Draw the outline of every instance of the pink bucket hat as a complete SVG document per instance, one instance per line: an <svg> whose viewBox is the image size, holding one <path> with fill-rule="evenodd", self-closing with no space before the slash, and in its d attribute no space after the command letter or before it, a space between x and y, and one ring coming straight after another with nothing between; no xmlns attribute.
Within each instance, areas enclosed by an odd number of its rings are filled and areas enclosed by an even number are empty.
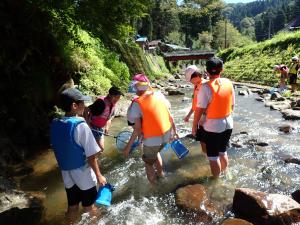
<svg viewBox="0 0 300 225"><path fill-rule="evenodd" d="M134 75L134 76L132 80L135 81L142 82L146 82L150 83L150 81L145 74L138 74Z"/></svg>
<svg viewBox="0 0 300 225"><path fill-rule="evenodd" d="M150 81L145 74L137 74L133 76L132 81L129 88L129 92L136 92L137 90L142 91L148 90L150 86Z"/></svg>

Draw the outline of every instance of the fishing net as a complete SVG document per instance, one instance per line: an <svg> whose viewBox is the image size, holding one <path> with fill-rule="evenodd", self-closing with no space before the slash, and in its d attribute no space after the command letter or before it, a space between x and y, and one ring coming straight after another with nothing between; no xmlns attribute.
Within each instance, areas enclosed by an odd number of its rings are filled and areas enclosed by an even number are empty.
<svg viewBox="0 0 300 225"><path fill-rule="evenodd" d="M116 137L116 146L119 151L123 151L123 150L126 146L129 141L130 138L132 134L132 132L128 131L123 131L119 133ZM132 151L138 146L140 142L136 139L131 148L131 152Z"/></svg>

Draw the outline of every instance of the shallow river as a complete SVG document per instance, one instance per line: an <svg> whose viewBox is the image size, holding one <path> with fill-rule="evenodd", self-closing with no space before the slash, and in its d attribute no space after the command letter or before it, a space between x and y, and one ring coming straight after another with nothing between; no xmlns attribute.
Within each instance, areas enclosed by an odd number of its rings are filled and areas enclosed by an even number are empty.
<svg viewBox="0 0 300 225"><path fill-rule="evenodd" d="M123 224L159 224L163 225L188 224L195 224L194 215L185 213L176 207L174 191L179 185L191 183L200 183L205 186L209 199L222 214L221 216L215 216L211 224L217 224L225 218L232 215L230 210L235 188L240 187L245 187L272 193L289 194L300 187L300 166L295 164L287 164L283 161L286 156L298 157L300 150L300 121L284 121L279 112L270 110L255 100L255 94L247 97L237 96L234 117L234 128L232 141L241 141L253 139L270 144L263 149L250 145L245 145L241 148L231 147L228 151L230 163L227 175L222 177L216 182L208 178L209 174L208 160L201 152L199 144L188 138L181 139L190 150L189 156L180 161L171 150L163 152L164 168L167 176L161 180L156 188L148 184L139 150L135 152L130 158L125 160L115 147L115 139L106 136L106 149L99 161L103 173L107 178L109 182L115 185L116 189L113 196L112 206L107 209L101 209L101 216L93 221L84 213L78 224L106 224L110 225ZM64 224L64 212L66 208L66 197L60 174L55 165L53 154L47 153L36 161L35 173L21 182L21 189L32 191L41 191L45 193L46 220L44 224ZM172 112L175 118L175 122L182 137L191 132L191 123L184 124L182 119L190 107L191 101L182 101L182 97L168 97L172 105ZM121 130L128 129L125 118L118 118L113 121L113 125L110 131L111 134L117 134ZM291 134L284 134L278 131L278 126L284 124L290 124L296 128ZM193 174L197 174L197 180ZM186 96L191 96L188 92ZM249 134L239 134L245 132Z"/></svg>

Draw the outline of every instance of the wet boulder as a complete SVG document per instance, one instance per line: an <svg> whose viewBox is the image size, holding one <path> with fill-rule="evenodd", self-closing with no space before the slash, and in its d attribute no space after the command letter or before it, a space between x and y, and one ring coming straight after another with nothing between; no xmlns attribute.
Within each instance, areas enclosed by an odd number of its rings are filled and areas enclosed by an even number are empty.
<svg viewBox="0 0 300 225"><path fill-rule="evenodd" d="M263 94L262 97L266 100L270 100L271 98L271 94L267 93Z"/></svg>
<svg viewBox="0 0 300 225"><path fill-rule="evenodd" d="M175 79L181 79L181 76L177 73L176 73L173 75Z"/></svg>
<svg viewBox="0 0 300 225"><path fill-rule="evenodd" d="M261 89L257 88L250 88L250 91L253 93L260 93L261 91Z"/></svg>
<svg viewBox="0 0 300 225"><path fill-rule="evenodd" d="M265 100L261 97L259 97L255 98L256 101L263 102Z"/></svg>
<svg viewBox="0 0 300 225"><path fill-rule="evenodd" d="M184 95L184 92L177 90L169 90L168 93L169 96L174 95Z"/></svg>
<svg viewBox="0 0 300 225"><path fill-rule="evenodd" d="M279 194L270 194L246 188L239 188L235 190L232 209L238 219L239 218L244 219L258 225L287 225L295 223L300 222L300 204L291 198L287 196Z"/></svg>
<svg viewBox="0 0 300 225"><path fill-rule="evenodd" d="M291 194L293 199L299 203L300 203L300 190L297 190Z"/></svg>
<svg viewBox="0 0 300 225"><path fill-rule="evenodd" d="M279 127L279 131L286 133L288 133L293 130L295 129L295 128L288 124L284 124L280 126Z"/></svg>
<svg viewBox="0 0 300 225"><path fill-rule="evenodd" d="M116 104L115 115L115 117L126 117L127 113L127 110L131 102L129 99L125 99L125 98L121 100Z"/></svg>
<svg viewBox="0 0 300 225"><path fill-rule="evenodd" d="M287 120L299 120L300 118L300 111L296 110L288 109L281 111L283 118Z"/></svg>
<svg viewBox="0 0 300 225"><path fill-rule="evenodd" d="M223 222L222 221L221 225L253 225L253 224L245 220L240 219L236 218L231 218L227 219Z"/></svg>
<svg viewBox="0 0 300 225"><path fill-rule="evenodd" d="M290 109L291 107L290 103L287 99L287 101L266 101L265 104L266 107L270 107L270 109L275 110L281 110Z"/></svg>
<svg viewBox="0 0 300 225"><path fill-rule="evenodd" d="M292 158L287 158L284 160L286 164L287 163L291 163L300 165L300 159L291 157Z"/></svg>
<svg viewBox="0 0 300 225"><path fill-rule="evenodd" d="M240 90L239 92L238 90L238 95L243 96L248 96L249 94L247 90Z"/></svg>
<svg viewBox="0 0 300 225"><path fill-rule="evenodd" d="M186 97L183 97L181 101L183 102L190 101L190 98Z"/></svg>
<svg viewBox="0 0 300 225"><path fill-rule="evenodd" d="M165 91L167 92L171 91L175 91L177 88L173 86L170 86L166 88Z"/></svg>
<svg viewBox="0 0 300 225"><path fill-rule="evenodd" d="M191 212L196 215L195 218L197 222L201 222L206 223L212 221L213 215L217 213L216 210L212 204L208 200L204 186L200 184L197 184L193 185L188 185L184 187L177 189L176 194L176 205L184 210L184 211Z"/></svg>
<svg viewBox="0 0 300 225"><path fill-rule="evenodd" d="M44 208L42 202L45 197L42 193L31 194L27 194L23 192L14 190L9 192L4 192L0 194L0 224L12 225L16 225L31 224L31 225L38 224L41 222L43 216Z"/></svg>
<svg viewBox="0 0 300 225"><path fill-rule="evenodd" d="M13 179L9 177L4 176L0 176L0 192L5 192L16 188L17 186L17 184L14 179Z"/></svg>
<svg viewBox="0 0 300 225"><path fill-rule="evenodd" d="M280 93L276 92L275 92L271 94L271 98L269 99L277 101L281 101L282 97L283 99L284 101L284 99Z"/></svg>

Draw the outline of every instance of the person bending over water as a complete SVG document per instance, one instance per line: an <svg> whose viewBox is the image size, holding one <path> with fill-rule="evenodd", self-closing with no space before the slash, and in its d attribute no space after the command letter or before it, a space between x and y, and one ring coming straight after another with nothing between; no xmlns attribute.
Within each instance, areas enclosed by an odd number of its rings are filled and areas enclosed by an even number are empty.
<svg viewBox="0 0 300 225"><path fill-rule="evenodd" d="M163 172L162 159L159 152L163 149L164 145L174 136L174 138L178 138L174 122L169 110L170 103L167 100L162 93L153 91L150 86L148 79L144 74L138 74L134 76L132 84L131 84L134 88L138 97L134 99L132 104L129 109L128 116L134 122L133 129L134 129L129 141L124 149L124 155L127 157L130 151L130 149L136 138L142 136L143 138L143 154L142 158L145 163L145 167L148 180L152 183L157 182L157 177L163 177Z"/></svg>

